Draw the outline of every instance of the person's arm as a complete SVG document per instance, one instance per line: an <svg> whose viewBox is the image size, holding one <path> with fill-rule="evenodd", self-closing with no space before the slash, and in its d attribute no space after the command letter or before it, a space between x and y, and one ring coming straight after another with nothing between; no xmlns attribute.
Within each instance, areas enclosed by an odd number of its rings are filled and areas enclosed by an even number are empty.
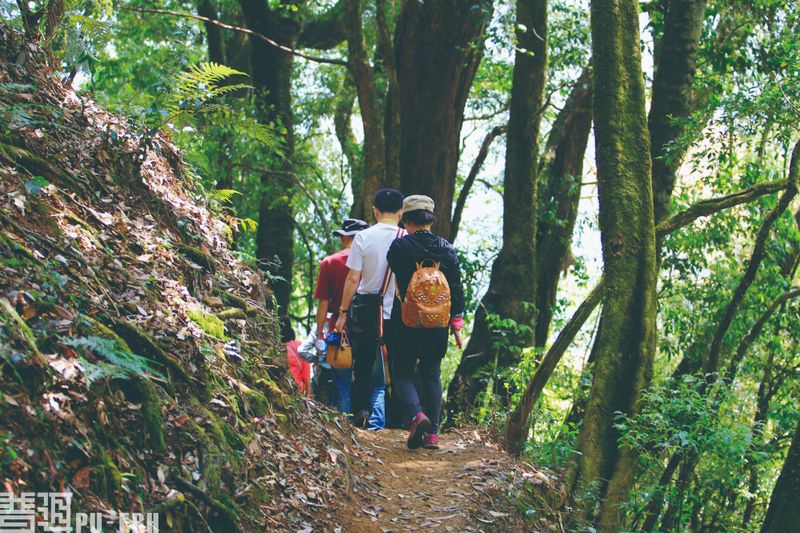
<svg viewBox="0 0 800 533"><path fill-rule="evenodd" d="M316 318L317 325L316 334L316 340L322 339L324 329L324 325L327 318L329 303L330 291L330 280L329 263L324 260L321 263L314 296L319 302L317 309Z"/></svg>
<svg viewBox="0 0 800 533"><path fill-rule="evenodd" d="M445 273L451 292L451 317L463 317L465 310L465 299L461 275L460 267L455 249L451 247L448 256L448 267Z"/></svg>
<svg viewBox="0 0 800 533"><path fill-rule="evenodd" d="M451 247L448 255L448 259L451 264L445 273L451 292L451 312L450 329L455 338L456 344L459 349L463 347L463 343L460 332L464 324L463 315L465 308L465 300L461 278L460 268L457 255L454 248Z"/></svg>
<svg viewBox="0 0 800 533"><path fill-rule="evenodd" d="M316 318L316 336L317 340L323 339L324 326L327 316L329 304L329 300L326 298L320 298L317 309Z"/></svg>
<svg viewBox="0 0 800 533"><path fill-rule="evenodd" d="M335 331L342 332L345 326L347 318L347 312L360 282L363 269L363 250L364 246L362 234L358 233L354 239L348 257L346 264L349 270L344 286L342 297L341 306L338 312L339 316L335 326Z"/></svg>
<svg viewBox="0 0 800 533"><path fill-rule="evenodd" d="M347 312L358 287L361 277L361 272L356 270L350 269L344 285L341 308L339 313L339 317L336 323L335 329L338 331L342 331L346 324Z"/></svg>

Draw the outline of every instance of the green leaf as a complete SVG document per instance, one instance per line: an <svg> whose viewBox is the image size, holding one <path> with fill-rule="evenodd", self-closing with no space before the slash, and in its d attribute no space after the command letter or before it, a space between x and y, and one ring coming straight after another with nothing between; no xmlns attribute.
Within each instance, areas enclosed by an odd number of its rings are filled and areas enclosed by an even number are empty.
<svg viewBox="0 0 800 533"><path fill-rule="evenodd" d="M38 195L43 189L50 185L50 182L41 176L36 176L24 184L25 189L27 194L34 196Z"/></svg>

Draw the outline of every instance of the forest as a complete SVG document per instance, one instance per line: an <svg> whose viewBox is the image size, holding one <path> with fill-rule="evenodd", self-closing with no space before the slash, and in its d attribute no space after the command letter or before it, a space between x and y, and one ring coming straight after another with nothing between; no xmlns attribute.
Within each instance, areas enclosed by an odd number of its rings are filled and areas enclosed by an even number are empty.
<svg viewBox="0 0 800 533"><path fill-rule="evenodd" d="M0 0L0 464L2 472L0 531L38 531L53 519L29 509L30 529L18 529L20 494L70 494L73 530L94 513L112 530L152 531L136 520L153 515L160 531L495 531L800 532L800 8L790 0ZM302 341L315 331L320 263L341 248L335 232L348 217L376 224L372 198L386 187L434 200L436 218L430 231L454 244L466 303L462 347L451 337L441 364L443 449L412 455L398 430L360 431L329 406L299 395L289 373L279 322L284 316Z"/></svg>

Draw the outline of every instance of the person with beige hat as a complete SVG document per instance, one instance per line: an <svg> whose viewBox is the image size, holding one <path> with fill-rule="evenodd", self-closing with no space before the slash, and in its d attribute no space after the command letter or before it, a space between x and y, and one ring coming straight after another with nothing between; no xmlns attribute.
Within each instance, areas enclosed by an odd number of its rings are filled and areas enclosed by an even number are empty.
<svg viewBox="0 0 800 533"><path fill-rule="evenodd" d="M448 346L448 329L455 337L457 345L461 347L460 331L462 327L465 304L459 264L455 248L447 240L432 233L431 228L436 219L434 200L421 194L404 198L402 221L409 234L392 242L387 255L388 263L395 275L396 299L392 309L391 323L399 330L389 337L393 356L394 388L406 410L405 414L410 423L410 431L406 446L411 449L422 447L437 449L439 444L438 429L442 400L441 363ZM422 404L413 380L418 361L422 388ZM421 303L425 310L415 312L415 298L428 301Z"/></svg>

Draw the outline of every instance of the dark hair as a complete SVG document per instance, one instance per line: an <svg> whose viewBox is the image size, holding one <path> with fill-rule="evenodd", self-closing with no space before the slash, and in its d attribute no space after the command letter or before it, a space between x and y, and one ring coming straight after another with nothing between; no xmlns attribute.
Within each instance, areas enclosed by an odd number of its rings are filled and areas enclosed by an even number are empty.
<svg viewBox="0 0 800 533"><path fill-rule="evenodd" d="M401 209L402 209L404 197L402 193L394 189L380 189L375 195L373 204L377 210L383 213L395 213Z"/></svg>
<svg viewBox="0 0 800 533"><path fill-rule="evenodd" d="M425 226L434 223L437 219L436 215L433 212L425 210L416 210L404 213L402 219L405 224L409 222L416 226Z"/></svg>
<svg viewBox="0 0 800 533"><path fill-rule="evenodd" d="M295 340L296 336L288 316L281 316L280 319L280 326L281 342L286 343Z"/></svg>

